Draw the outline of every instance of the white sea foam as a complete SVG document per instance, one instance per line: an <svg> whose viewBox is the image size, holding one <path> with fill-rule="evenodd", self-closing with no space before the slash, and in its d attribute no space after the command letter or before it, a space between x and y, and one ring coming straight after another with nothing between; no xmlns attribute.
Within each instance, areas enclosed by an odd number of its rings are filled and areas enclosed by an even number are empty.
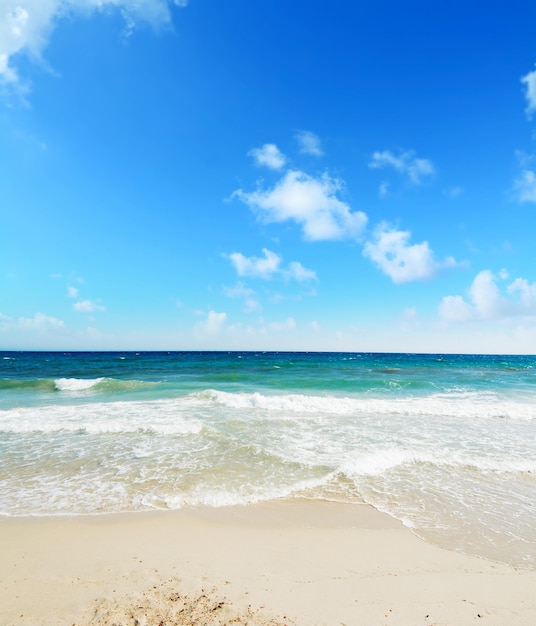
<svg viewBox="0 0 536 626"><path fill-rule="evenodd" d="M202 421L182 415L178 401L162 401L93 403L82 405L53 405L36 408L19 408L0 411L0 431L18 433L86 432L91 434L150 432L160 434L198 434L203 427Z"/></svg>
<svg viewBox="0 0 536 626"><path fill-rule="evenodd" d="M74 392L88 390L102 382L105 379L101 377L94 379L63 378L54 380L55 386L58 391Z"/></svg>
<svg viewBox="0 0 536 626"><path fill-rule="evenodd" d="M194 489L190 492L180 495L170 495L159 501L153 497L148 497L143 500L144 505L156 508L178 509L183 507L200 506L220 507L245 505L286 498L297 494L316 489L329 482L333 478L331 474L318 479L313 479L292 481L285 484L276 484L265 481L261 484L245 483L233 489L223 489L218 485Z"/></svg>
<svg viewBox="0 0 536 626"><path fill-rule="evenodd" d="M466 470L473 469L487 472L521 474L529 474L536 473L536 459L512 459L502 454L491 455L487 457L478 457L442 449L439 445L433 452L425 453L421 451L396 448L386 448L360 455L356 458L341 464L340 468L343 473L351 477L364 476L378 476L400 466L416 466L426 464L437 467Z"/></svg>
<svg viewBox="0 0 536 626"><path fill-rule="evenodd" d="M388 448L360 455L354 460L343 463L341 467L342 472L351 477L366 475L380 475L393 468L405 464L417 462L418 455L413 452L401 450L397 448Z"/></svg>
<svg viewBox="0 0 536 626"><path fill-rule="evenodd" d="M427 396L378 398L364 397L338 397L295 394L267 395L256 392L239 394L212 390L202 394L211 398L214 402L231 408L242 409L248 408L306 414L327 413L334 415L367 414L417 416L456 416L468 418L506 418L518 420L536 420L536 406L532 401L520 399L502 399L491 393L482 393L468 392L447 394L443 393L434 394Z"/></svg>

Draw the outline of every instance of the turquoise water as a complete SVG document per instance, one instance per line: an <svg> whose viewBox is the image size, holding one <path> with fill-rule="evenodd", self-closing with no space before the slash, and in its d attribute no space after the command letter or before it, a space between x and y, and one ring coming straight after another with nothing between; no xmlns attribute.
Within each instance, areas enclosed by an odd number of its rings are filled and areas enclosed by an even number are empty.
<svg viewBox="0 0 536 626"><path fill-rule="evenodd" d="M64 515L179 508L198 505L219 506L293 497L371 504L401 520L417 534L443 546L526 567L536 568L536 357L336 353L175 352L167 353L48 353L0 352L0 516Z"/></svg>

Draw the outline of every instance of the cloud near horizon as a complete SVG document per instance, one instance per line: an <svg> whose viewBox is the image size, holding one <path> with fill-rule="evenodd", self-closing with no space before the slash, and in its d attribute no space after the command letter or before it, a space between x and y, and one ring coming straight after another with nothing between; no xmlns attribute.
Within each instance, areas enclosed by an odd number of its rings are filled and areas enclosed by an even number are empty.
<svg viewBox="0 0 536 626"><path fill-rule="evenodd" d="M448 322L464 322L468 321L500 319L518 316L536 316L536 282L530 284L525 278L517 278L510 283L502 294L497 282L508 278L508 273L503 270L497 275L489 270L483 270L477 274L467 292L467 299L460 295L450 295L442 298L438 311L441 319Z"/></svg>
<svg viewBox="0 0 536 626"><path fill-rule="evenodd" d="M198 322L193 329L194 336L201 338L215 336L220 334L224 331L227 320L227 315L224 311L220 313L212 310L210 310L205 320Z"/></svg>
<svg viewBox="0 0 536 626"><path fill-rule="evenodd" d="M25 331L39 331L57 329L63 329L65 325L64 321L52 316L46 315L38 311L32 318L26 317L13 318L7 315L0 313L0 331L24 330Z"/></svg>
<svg viewBox="0 0 536 626"><path fill-rule="evenodd" d="M366 242L363 249L363 255L368 258L385 274L395 283L402 283L432 278L441 269L456 266L456 262L452 257L448 257L442 262L437 261L427 241L417 244L409 244L411 232L397 230L384 222L377 227L371 240Z"/></svg>
<svg viewBox="0 0 536 626"><path fill-rule="evenodd" d="M43 62L42 54L49 42L55 28L62 19L74 16L88 16L94 11L114 10L119 12L125 20L126 29L129 34L138 22L147 22L155 29L171 23L170 5L182 7L187 6L187 0L5 0L0 10L0 82L13 88L21 87L22 80L17 70L15 56L26 53L34 62Z"/></svg>
<svg viewBox="0 0 536 626"><path fill-rule="evenodd" d="M358 238L367 222L367 216L359 211L352 212L348 204L339 199L337 195L343 188L342 181L331 177L326 173L319 177L314 177L298 170L289 170L272 188L266 189L260 188L253 192L246 192L241 189L235 191L231 196L238 198L257 214L258 218L266 223L277 223L292 221L300 225L305 239L310 241L337 240L347 238Z"/></svg>

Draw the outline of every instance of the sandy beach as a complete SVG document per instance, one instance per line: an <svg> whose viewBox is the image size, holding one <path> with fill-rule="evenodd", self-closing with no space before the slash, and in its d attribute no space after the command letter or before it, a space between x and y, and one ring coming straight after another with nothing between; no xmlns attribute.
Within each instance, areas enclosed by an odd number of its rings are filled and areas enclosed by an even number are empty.
<svg viewBox="0 0 536 626"><path fill-rule="evenodd" d="M366 506L300 501L283 501L250 506L86 517L3 519L0 523L0 623L4 625L142 625L201 624L395 625L536 624L536 573L445 550L422 541L396 521Z"/></svg>

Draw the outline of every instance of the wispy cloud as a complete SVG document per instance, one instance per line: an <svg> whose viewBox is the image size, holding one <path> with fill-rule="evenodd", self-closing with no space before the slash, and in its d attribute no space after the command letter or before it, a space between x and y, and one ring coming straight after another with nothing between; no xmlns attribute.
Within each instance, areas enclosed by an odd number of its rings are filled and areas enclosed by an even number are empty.
<svg viewBox="0 0 536 626"><path fill-rule="evenodd" d="M272 332L276 333L292 331L296 329L296 322L291 316L282 322L273 322L268 325L268 329Z"/></svg>
<svg viewBox="0 0 536 626"><path fill-rule="evenodd" d="M445 195L453 199L460 197L464 192L463 188L459 186L453 186L447 188L443 190L444 195Z"/></svg>
<svg viewBox="0 0 536 626"><path fill-rule="evenodd" d="M283 270L283 275L288 278L295 280L299 282L314 280L317 280L316 272L312 270L306 268L299 262L294 261L294 262L289 263L287 270Z"/></svg>
<svg viewBox="0 0 536 626"><path fill-rule="evenodd" d="M464 322L474 320L486 320L507 318L517 316L536 316L536 282L531 284L525 278L516 278L501 291L498 282L508 279L508 273L503 270L497 275L489 270L483 270L477 274L467 292L466 298L460 295L450 295L442 298L438 311L440 318L448 322Z"/></svg>
<svg viewBox="0 0 536 626"><path fill-rule="evenodd" d="M170 5L186 6L186 0L3 0L0 9L0 81L16 90L27 91L27 86L19 75L14 58L20 54L26 54L35 62L43 62L42 55L49 42L55 28L62 19L74 16L88 17L94 11L116 10L123 16L127 31L131 31L138 22L147 22L157 29L171 22Z"/></svg>
<svg viewBox="0 0 536 626"><path fill-rule="evenodd" d="M0 314L0 330L5 331L15 330L34 331L41 331L51 329L61 329L65 327L65 322L55 317L38 312L32 317L25 317L13 318L4 314Z"/></svg>
<svg viewBox="0 0 536 626"><path fill-rule="evenodd" d="M261 310L261 306L256 296L255 291L245 286L241 281L230 287L224 287L224 294L228 297L242 299L244 303L244 310L247 314Z"/></svg>
<svg viewBox="0 0 536 626"><path fill-rule="evenodd" d="M339 199L337 195L343 188L342 182L338 179L330 177L327 173L317 178L300 171L290 170L271 188L267 189L260 188L253 192L246 192L241 189L234 192L232 196L238 198L252 209L262 221L268 223L293 221L301 226L305 239L312 241L333 240L358 237L367 221L366 215L358 211L352 212L348 204Z"/></svg>
<svg viewBox="0 0 536 626"><path fill-rule="evenodd" d="M270 279L277 275L300 282L317 279L316 273L312 270L305 268L300 262L294 261L289 263L288 267L282 266L282 257L279 255L263 247L262 251L263 257L247 257L238 251L224 256L230 260L238 275L242 277L249 277L265 279Z"/></svg>
<svg viewBox="0 0 536 626"><path fill-rule="evenodd" d="M106 310L105 306L92 301L87 299L78 301L73 304L73 308L76 312L87 313L97 312L101 312Z"/></svg>
<svg viewBox="0 0 536 626"><path fill-rule="evenodd" d="M253 157L258 165L265 166L271 169L278 170L284 166L286 162L286 157L278 148L275 144L266 143L260 148L255 148L249 151L248 154Z"/></svg>
<svg viewBox="0 0 536 626"><path fill-rule="evenodd" d="M517 150L515 154L519 167L519 173L513 184L512 191L512 196L514 200L521 203L532 202L536 202L536 180L535 161L534 156L523 151Z"/></svg>
<svg viewBox="0 0 536 626"><path fill-rule="evenodd" d="M435 168L433 164L429 159L417 158L414 151L402 151L396 154L388 150L374 152L368 166L373 169L381 169L392 168L406 177L411 184L416 185L421 185L430 181L435 174Z"/></svg>
<svg viewBox="0 0 536 626"><path fill-rule="evenodd" d="M314 133L310 131L298 131L294 136L299 145L300 153L311 155L318 157L323 156L324 153L322 149L320 138Z"/></svg>
<svg viewBox="0 0 536 626"><path fill-rule="evenodd" d="M515 199L522 203L529 202L536 202L536 172L530 169L523 169L518 177L514 182L513 191Z"/></svg>
<svg viewBox="0 0 536 626"><path fill-rule="evenodd" d="M102 312L106 310L106 307L97 301L97 302L87 299L80 299L80 292L79 288L69 285L67 287L67 298L77 300L73 304L73 310L82 313L87 313ZM77 278L78 282L83 282L82 278Z"/></svg>
<svg viewBox="0 0 536 626"><path fill-rule="evenodd" d="M456 262L451 256L442 262L436 260L433 252L426 241L418 244L409 244L411 232L398 230L386 223L382 223L376 229L371 240L366 242L363 249L363 254L367 257L385 274L391 278L394 283L402 283L431 278L441 269L455 266Z"/></svg>
<svg viewBox="0 0 536 626"><path fill-rule="evenodd" d="M536 110L536 70L533 70L521 78L521 82L525 85L525 96L527 103L526 112L529 117L529 119Z"/></svg>

